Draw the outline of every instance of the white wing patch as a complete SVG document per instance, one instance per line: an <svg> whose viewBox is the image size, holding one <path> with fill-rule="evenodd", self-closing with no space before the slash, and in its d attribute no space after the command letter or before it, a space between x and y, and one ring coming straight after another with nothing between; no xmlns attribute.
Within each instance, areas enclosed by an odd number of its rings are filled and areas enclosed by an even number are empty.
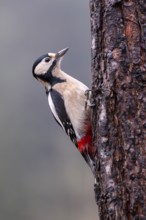
<svg viewBox="0 0 146 220"><path fill-rule="evenodd" d="M58 116L54 105L50 94L49 92L48 99L48 103L53 114L55 118L61 126L63 129L64 130L65 130L63 125Z"/></svg>

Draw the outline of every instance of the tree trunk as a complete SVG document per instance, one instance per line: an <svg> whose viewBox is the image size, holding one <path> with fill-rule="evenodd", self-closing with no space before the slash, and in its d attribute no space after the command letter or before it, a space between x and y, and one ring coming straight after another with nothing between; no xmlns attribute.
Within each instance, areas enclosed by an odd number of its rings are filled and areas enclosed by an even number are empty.
<svg viewBox="0 0 146 220"><path fill-rule="evenodd" d="M96 174L97 182L95 190L96 200L99 207L100 217L101 220L146 220L146 0L90 0L91 28L91 37L92 41L91 56L91 69L93 77L93 81L92 86L93 94L96 104L92 112L93 135L94 143L97 148Z"/></svg>

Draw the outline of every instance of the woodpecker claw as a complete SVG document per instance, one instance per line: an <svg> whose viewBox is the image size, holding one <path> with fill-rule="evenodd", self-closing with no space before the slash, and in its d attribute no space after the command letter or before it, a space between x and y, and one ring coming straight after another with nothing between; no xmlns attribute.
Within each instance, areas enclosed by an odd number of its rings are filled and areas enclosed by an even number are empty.
<svg viewBox="0 0 146 220"><path fill-rule="evenodd" d="M86 106L93 107L95 106L95 101L92 95L92 90L89 89L85 91L86 100L85 107L86 108L88 107Z"/></svg>

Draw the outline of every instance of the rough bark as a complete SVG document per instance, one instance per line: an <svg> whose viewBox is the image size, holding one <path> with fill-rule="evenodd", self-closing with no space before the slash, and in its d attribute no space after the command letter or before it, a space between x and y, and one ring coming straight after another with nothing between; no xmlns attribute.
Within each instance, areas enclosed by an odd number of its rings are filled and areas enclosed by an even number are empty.
<svg viewBox="0 0 146 220"><path fill-rule="evenodd" d="M98 152L96 164L97 171L96 176L98 183L95 189L96 200L99 207L100 219L105 220L109 219L114 220L142 220L146 219L146 0L90 0L91 32L92 45L91 50L91 69L93 77L92 90L96 105L93 109L92 116L94 143Z"/></svg>

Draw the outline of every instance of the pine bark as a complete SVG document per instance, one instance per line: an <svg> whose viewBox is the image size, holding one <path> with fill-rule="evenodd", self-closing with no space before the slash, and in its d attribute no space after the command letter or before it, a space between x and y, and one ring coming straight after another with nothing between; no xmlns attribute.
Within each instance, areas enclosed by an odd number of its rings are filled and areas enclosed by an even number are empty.
<svg viewBox="0 0 146 220"><path fill-rule="evenodd" d="M92 43L91 48L91 69L93 77L92 84L92 95L96 104L92 111L92 115L93 135L94 143L97 148L96 174L97 182L95 190L95 194L101 220L146 220L146 0L90 0L91 36Z"/></svg>

